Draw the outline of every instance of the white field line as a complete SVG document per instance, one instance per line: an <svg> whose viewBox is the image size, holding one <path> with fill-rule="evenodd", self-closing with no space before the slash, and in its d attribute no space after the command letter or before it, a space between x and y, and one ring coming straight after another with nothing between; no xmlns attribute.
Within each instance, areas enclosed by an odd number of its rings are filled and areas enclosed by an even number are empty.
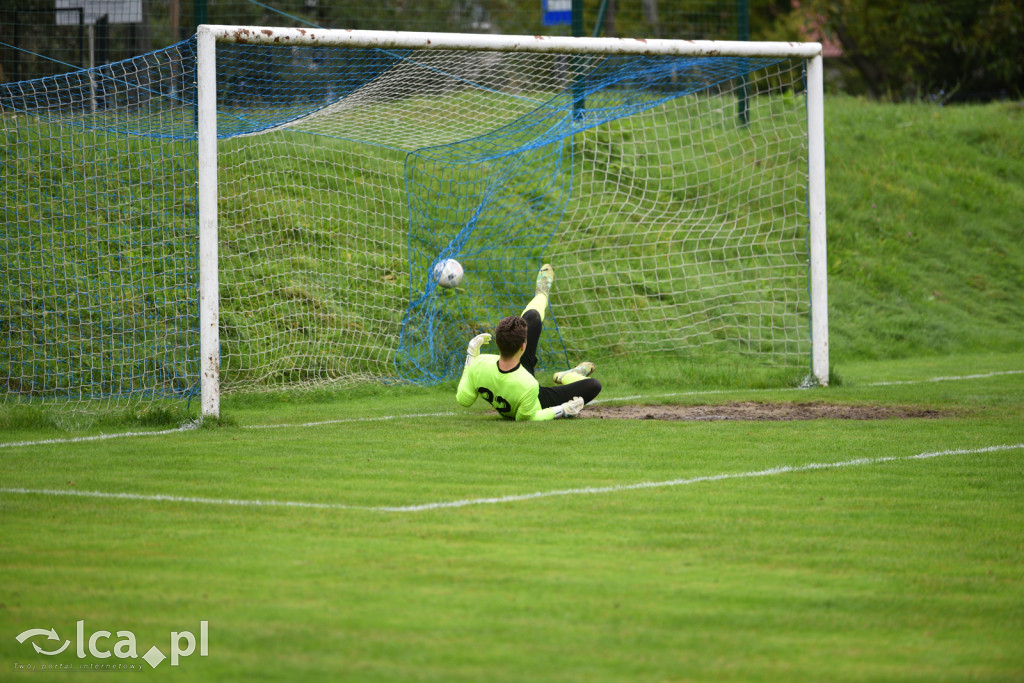
<svg viewBox="0 0 1024 683"><path fill-rule="evenodd" d="M167 435L191 430L197 427L193 422L177 428L155 431L113 433L88 436L14 442L0 442L0 448L29 447L47 445L80 443L113 439ZM402 414L376 417L350 418L303 423L289 424L245 425L242 429L268 429L292 427L309 427L348 423L368 422L427 417L448 417L457 414L453 412L438 412L440 413ZM655 399L688 396L706 396L723 394L794 391L806 391L806 389L794 387L787 389L735 389L677 392L658 394L639 394L594 400L593 404L642 399ZM921 380L893 381L880 382L863 385L871 387L905 385L947 381L958 381L988 378L999 376L1024 374L1024 370L1010 370L960 376L937 377Z"/></svg>
<svg viewBox="0 0 1024 683"><path fill-rule="evenodd" d="M889 381L872 383L864 385L869 387L889 386L935 382L958 381L989 378L999 376L1024 374L1024 370L1010 370L1008 371L1000 371L978 374L959 376L936 377L925 380Z"/></svg>
<svg viewBox="0 0 1024 683"><path fill-rule="evenodd" d="M112 433L89 436L47 439L34 441L27 441L0 443L0 448L28 447L44 445L80 443L132 437L153 436L158 436L189 431L198 427L197 423L189 423L177 428L156 431L128 432Z"/></svg>
<svg viewBox="0 0 1024 683"><path fill-rule="evenodd" d="M649 395L640 394L595 400L591 404L630 400L724 394L796 391L804 391L808 389L801 387L790 387L788 388L742 389L700 390ZM859 386L872 387L877 387L905 385L950 381L959 381L990 378L1000 376L1024 374L1024 370L1011 370L1007 371L996 371L987 373L958 376L935 377L921 380L888 381L864 384Z"/></svg>
<svg viewBox="0 0 1024 683"><path fill-rule="evenodd" d="M189 423L177 428L155 431L114 433L89 436L49 439L36 441L28 441L0 443L0 448L27 447L44 445L81 443L131 437L158 436L194 430L199 427L199 423ZM252 425L241 427L245 429L269 429L287 427L307 427L355 422L367 422L426 417L452 416L456 413L450 412L395 415L377 417L349 418L305 423L287 424Z"/></svg>
<svg viewBox="0 0 1024 683"><path fill-rule="evenodd" d="M262 425L253 425L243 426L244 429L266 429L296 427L308 427L339 424L357 422L364 422L385 421L389 420L428 417L442 417L455 415L454 412L449 411L445 412L395 415L375 417L355 418L347 418L312 422L291 424L287 423Z"/></svg>
<svg viewBox="0 0 1024 683"><path fill-rule="evenodd" d="M907 456L885 456L873 458L862 458L837 462L775 467L756 471L710 475L679 479L599 487L573 488L494 497L468 499L399 506L365 506L336 503L320 503L295 501L224 499L165 495L50 489L0 488L0 493L97 498L223 506L311 508L319 509L352 510L386 513L404 513L520 502L544 498L618 493L648 489L675 487L717 481L775 476L781 474L879 464L890 462L930 459L950 455L967 455L1024 449L1024 443L1017 443L967 449L955 449L923 453Z"/></svg>

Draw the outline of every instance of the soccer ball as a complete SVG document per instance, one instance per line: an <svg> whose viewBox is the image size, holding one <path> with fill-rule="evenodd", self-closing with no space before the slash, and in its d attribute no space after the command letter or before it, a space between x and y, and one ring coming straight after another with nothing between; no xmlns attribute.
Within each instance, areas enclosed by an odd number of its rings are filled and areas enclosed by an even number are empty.
<svg viewBox="0 0 1024 683"><path fill-rule="evenodd" d="M453 259L447 259L436 264L433 269L433 275L434 279L440 287L449 288L457 287L461 282L463 278L464 272L460 263Z"/></svg>

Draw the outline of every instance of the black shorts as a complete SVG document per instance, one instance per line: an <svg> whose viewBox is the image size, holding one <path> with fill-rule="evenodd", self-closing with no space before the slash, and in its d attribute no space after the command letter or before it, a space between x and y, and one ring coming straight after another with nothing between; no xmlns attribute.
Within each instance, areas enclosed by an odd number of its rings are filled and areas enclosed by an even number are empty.
<svg viewBox="0 0 1024 683"><path fill-rule="evenodd" d="M601 392L601 385L599 380L592 378L587 378L568 385L540 386L539 391L539 401L542 409L560 405L571 400L577 396L582 397L585 404L591 402ZM534 375L537 362L537 347L543 327L543 321L539 313L534 310L528 310L522 315L528 326L527 343L526 348L520 360L522 366Z"/></svg>

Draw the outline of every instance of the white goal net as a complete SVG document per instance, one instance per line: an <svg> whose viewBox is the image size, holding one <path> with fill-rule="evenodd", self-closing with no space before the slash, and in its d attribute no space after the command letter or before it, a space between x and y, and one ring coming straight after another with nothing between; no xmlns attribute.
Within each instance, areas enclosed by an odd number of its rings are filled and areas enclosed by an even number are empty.
<svg viewBox="0 0 1024 683"><path fill-rule="evenodd" d="M820 151L820 59L815 45L529 38L202 26L198 41L92 72L1 87L6 161L21 172L4 176L5 253L0 304L9 341L0 356L7 397L88 400L146 396L195 396L205 383L204 412L215 412L218 392L380 381L436 382L457 376L468 339L524 307L540 263L553 262L557 273L541 361L553 370L586 358L611 363L661 356L682 362L767 365L816 376L827 382L827 330L822 283L812 287L812 270L823 271L823 156ZM466 272L458 289L439 288L430 275L435 263L456 258Z"/></svg>

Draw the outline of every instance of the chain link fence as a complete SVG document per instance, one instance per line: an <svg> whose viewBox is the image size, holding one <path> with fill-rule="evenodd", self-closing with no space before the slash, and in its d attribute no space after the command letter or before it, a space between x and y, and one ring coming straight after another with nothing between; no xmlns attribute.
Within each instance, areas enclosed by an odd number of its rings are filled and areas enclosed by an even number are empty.
<svg viewBox="0 0 1024 683"><path fill-rule="evenodd" d="M116 62L168 46L192 36L198 23L391 30L521 34L570 35L570 24L546 24L544 14L571 4L569 0L91 0L13 0L0 9L0 83L23 81ZM583 31L585 35L703 39L746 39L747 0L582 0Z"/></svg>

